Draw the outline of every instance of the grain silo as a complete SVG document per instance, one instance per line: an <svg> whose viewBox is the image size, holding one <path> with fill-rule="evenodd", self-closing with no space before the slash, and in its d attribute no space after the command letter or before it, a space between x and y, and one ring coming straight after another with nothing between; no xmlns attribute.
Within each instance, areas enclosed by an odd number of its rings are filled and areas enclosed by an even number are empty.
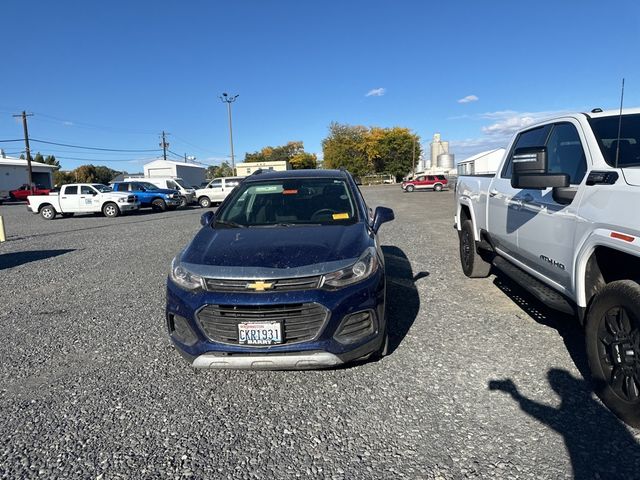
<svg viewBox="0 0 640 480"><path fill-rule="evenodd" d="M433 135L433 139L430 145L431 155L431 168L433 169L440 165L436 162L440 154L448 154L449 150L449 141L441 141L441 136L438 132Z"/></svg>
<svg viewBox="0 0 640 480"><path fill-rule="evenodd" d="M447 170L453 170L455 163L455 154L443 153L437 156L437 168Z"/></svg>

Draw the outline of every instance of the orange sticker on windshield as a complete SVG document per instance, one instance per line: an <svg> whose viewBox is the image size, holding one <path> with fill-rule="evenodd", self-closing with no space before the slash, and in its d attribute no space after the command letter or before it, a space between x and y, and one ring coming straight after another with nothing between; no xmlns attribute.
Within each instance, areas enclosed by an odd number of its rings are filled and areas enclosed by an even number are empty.
<svg viewBox="0 0 640 480"><path fill-rule="evenodd" d="M284 195L293 195L298 194L298 190L296 189L291 189L287 190L283 190L282 193Z"/></svg>
<svg viewBox="0 0 640 480"><path fill-rule="evenodd" d="M337 213L332 215L333 220L349 219L349 214L347 213Z"/></svg>

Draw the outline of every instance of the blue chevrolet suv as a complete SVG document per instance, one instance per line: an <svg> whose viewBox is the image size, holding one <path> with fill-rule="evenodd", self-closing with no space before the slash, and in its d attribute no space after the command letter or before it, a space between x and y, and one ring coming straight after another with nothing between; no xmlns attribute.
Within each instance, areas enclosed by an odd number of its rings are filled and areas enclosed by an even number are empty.
<svg viewBox="0 0 640 480"><path fill-rule="evenodd" d="M393 210L378 206L373 216L350 174L341 170L295 170L283 172L258 172L243 180L214 213L209 211L201 217L202 228L184 250L173 260L167 284L166 322L170 338L181 354L196 368L300 369L330 367L365 357L385 355L388 342L385 308L385 282L384 259L376 235L381 224L394 219Z"/></svg>

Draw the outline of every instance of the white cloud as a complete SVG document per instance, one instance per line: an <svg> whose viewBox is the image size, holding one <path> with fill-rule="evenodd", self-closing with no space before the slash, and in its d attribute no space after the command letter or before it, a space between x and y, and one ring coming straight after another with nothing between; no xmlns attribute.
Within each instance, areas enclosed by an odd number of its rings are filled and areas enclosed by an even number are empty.
<svg viewBox="0 0 640 480"><path fill-rule="evenodd" d="M478 101L479 99L480 98L475 95L468 95L463 98L460 99L456 102L463 104Z"/></svg>
<svg viewBox="0 0 640 480"><path fill-rule="evenodd" d="M382 96L386 93L386 89L381 87L379 88L372 89L366 93L365 97L375 96L377 97Z"/></svg>
<svg viewBox="0 0 640 480"><path fill-rule="evenodd" d="M490 124L481 127L482 136L458 140L450 140L451 151L456 154L457 162L480 152L498 148L505 148L515 132L521 129L547 118L563 114L567 111L518 112L514 110L500 110L502 111L488 112L475 115L467 115L459 117L453 117L449 119L486 119Z"/></svg>
<svg viewBox="0 0 640 480"><path fill-rule="evenodd" d="M514 133L519 130L547 118L566 113L562 111L525 112L519 112L508 110L504 111L492 112L481 114L481 118L491 119L496 121L490 125L482 127L482 132L488 136L510 137Z"/></svg>

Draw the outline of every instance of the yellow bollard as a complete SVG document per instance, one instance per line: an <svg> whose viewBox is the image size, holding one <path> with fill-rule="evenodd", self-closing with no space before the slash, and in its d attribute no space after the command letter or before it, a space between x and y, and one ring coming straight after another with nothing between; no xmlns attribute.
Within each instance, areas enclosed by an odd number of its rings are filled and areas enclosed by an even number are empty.
<svg viewBox="0 0 640 480"><path fill-rule="evenodd" d="M0 242L5 242L6 240L4 225L3 218L4 217L0 216Z"/></svg>

